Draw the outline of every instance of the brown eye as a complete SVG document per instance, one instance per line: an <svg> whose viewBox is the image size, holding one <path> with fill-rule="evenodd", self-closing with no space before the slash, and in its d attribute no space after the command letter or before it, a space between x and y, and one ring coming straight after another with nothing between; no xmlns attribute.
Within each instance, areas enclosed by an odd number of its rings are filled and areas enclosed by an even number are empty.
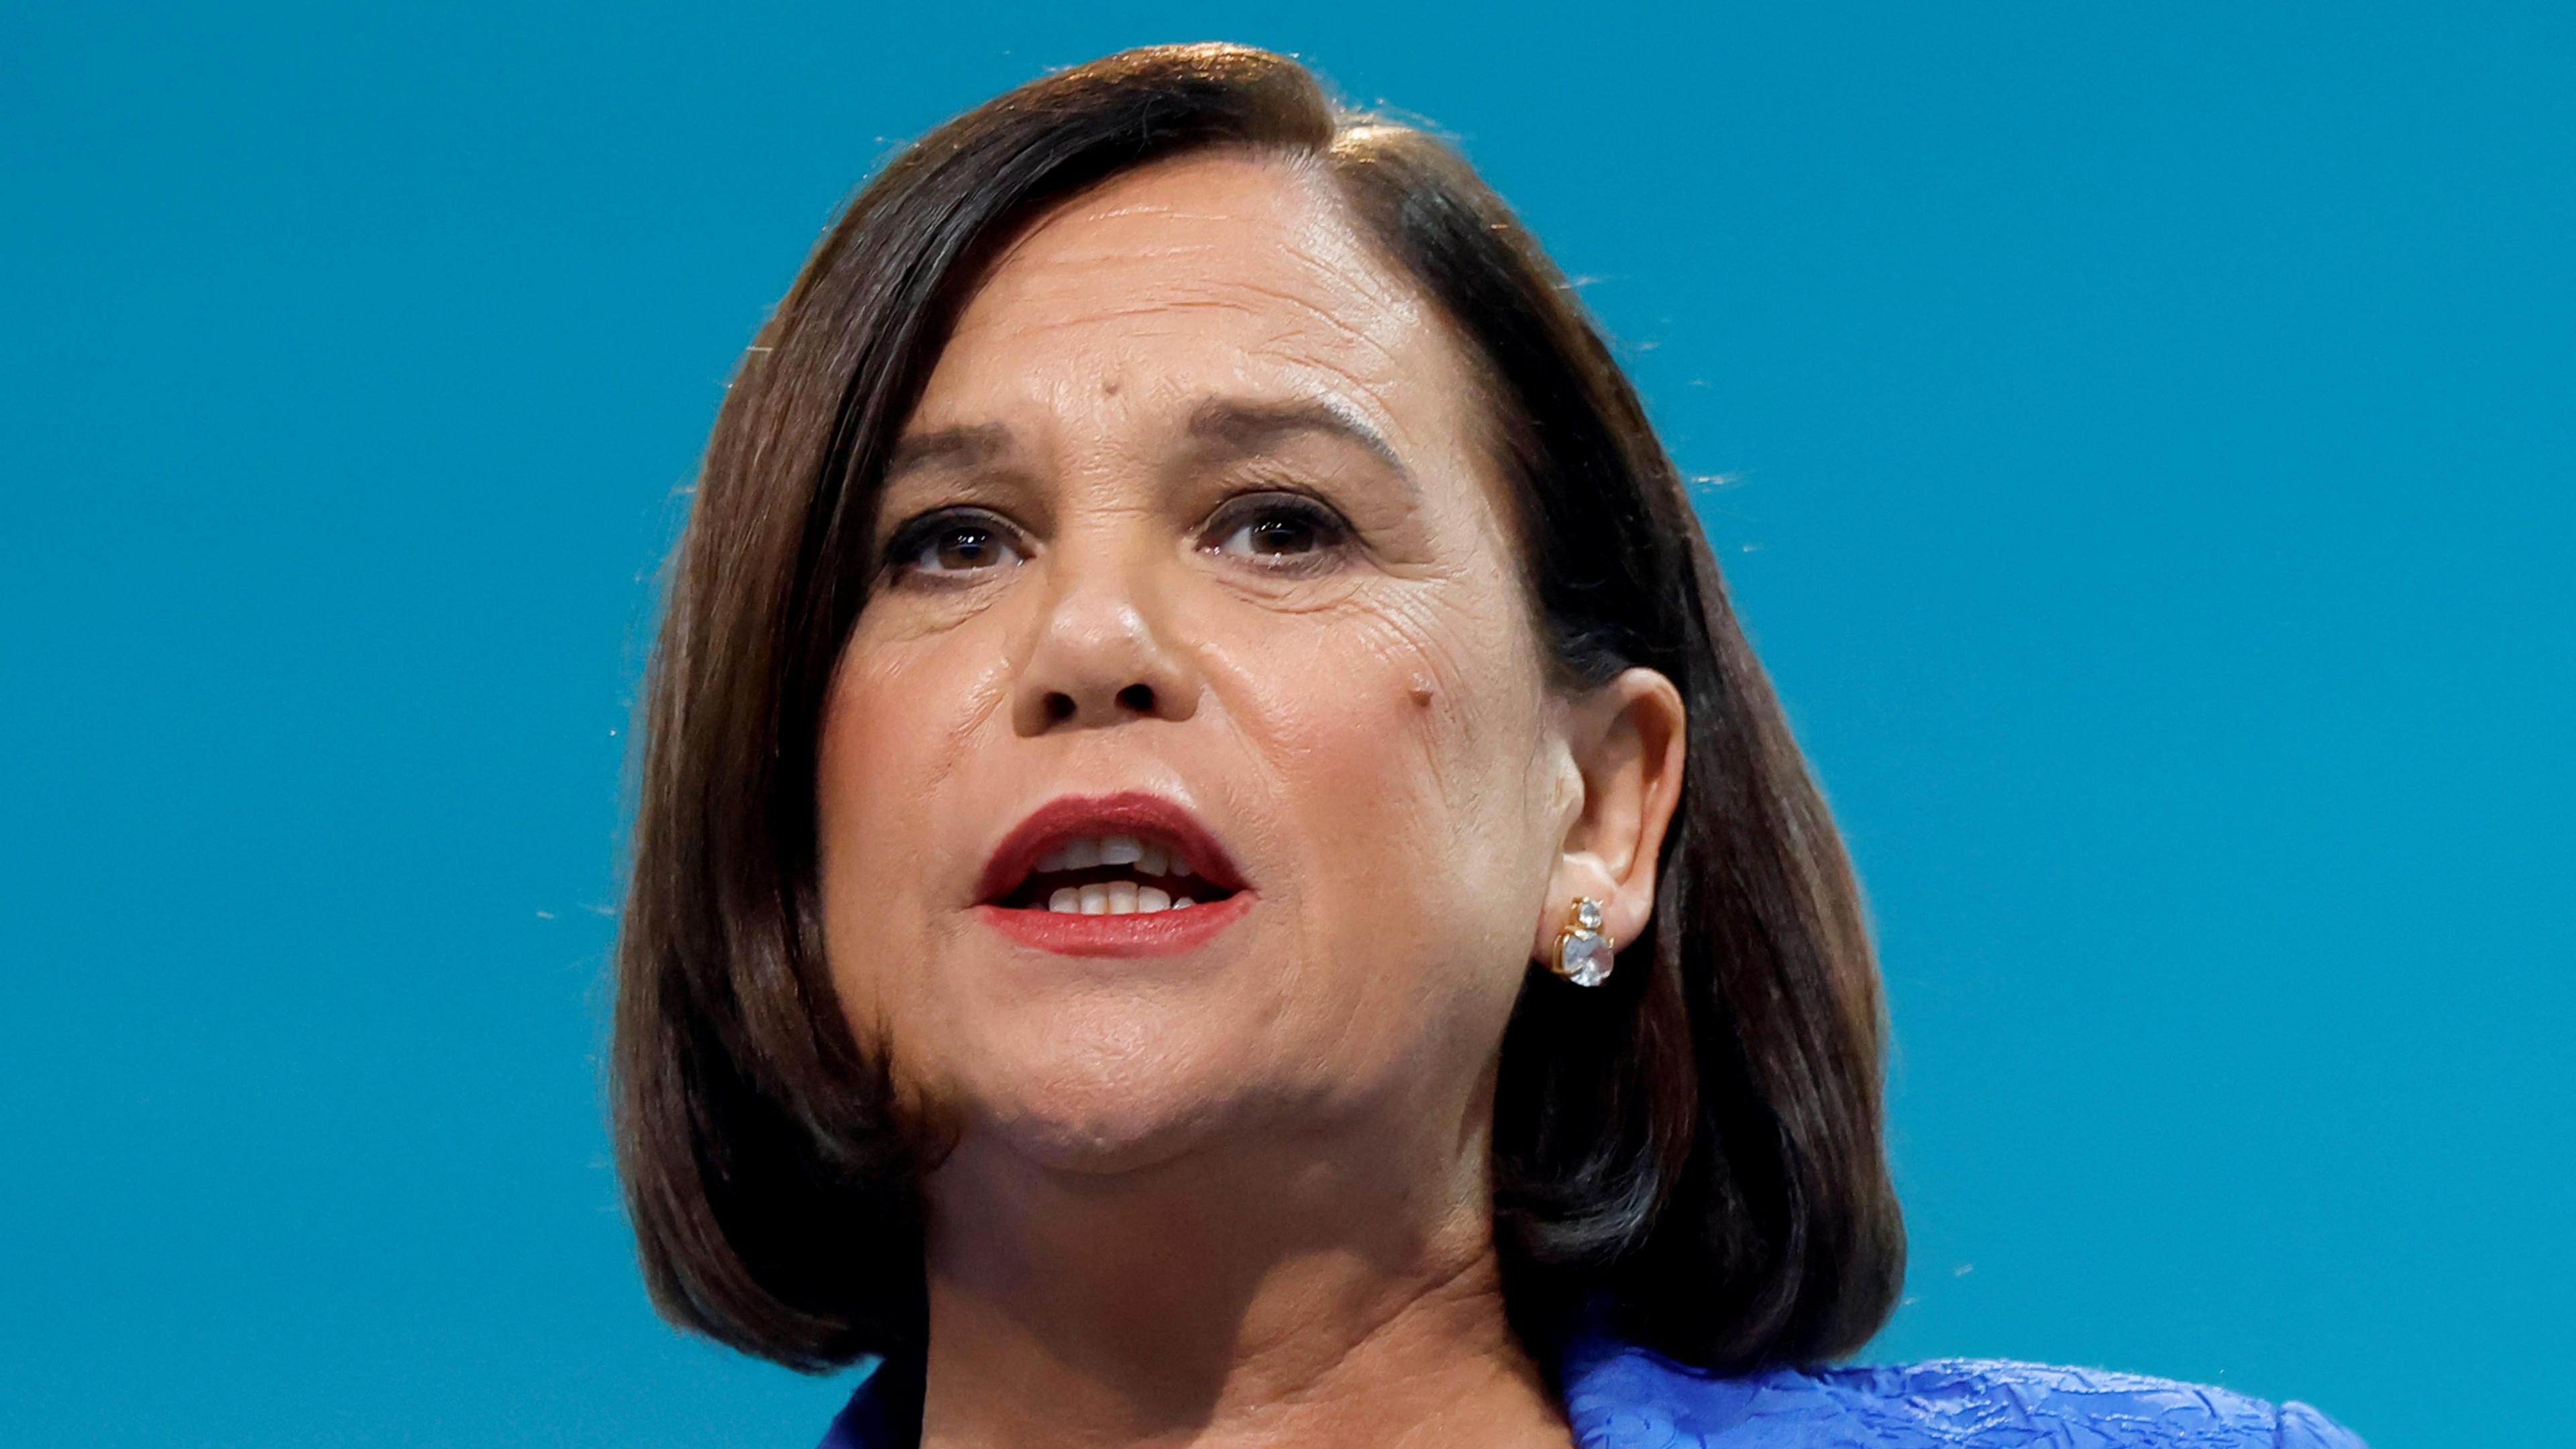
<svg viewBox="0 0 2576 1449"><path fill-rule="evenodd" d="M1295 562L1302 556L1328 552L1345 542L1349 531L1337 516L1320 504L1294 495L1271 494L1249 499L1222 514L1210 531L1217 540L1212 550L1272 565Z"/></svg>
<svg viewBox="0 0 2576 1449"><path fill-rule="evenodd" d="M1012 532L997 520L980 515L950 513L918 519L899 533L887 550L886 567L898 573L951 579L985 573L1022 558Z"/></svg>
<svg viewBox="0 0 2576 1449"><path fill-rule="evenodd" d="M941 530L927 551L936 561L937 567L947 570L969 570L990 566L998 560L1005 547L998 536L989 529L973 526L958 526Z"/></svg>
<svg viewBox="0 0 2576 1449"><path fill-rule="evenodd" d="M1300 553L1310 551L1317 546L1316 531L1311 521L1282 514L1256 521L1246 526L1251 549L1254 553Z"/></svg>

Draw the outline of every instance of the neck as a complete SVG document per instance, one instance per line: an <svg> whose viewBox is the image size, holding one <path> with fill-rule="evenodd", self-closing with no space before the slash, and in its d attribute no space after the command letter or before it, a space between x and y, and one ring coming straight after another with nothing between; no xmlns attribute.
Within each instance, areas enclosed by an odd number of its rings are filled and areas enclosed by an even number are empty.
<svg viewBox="0 0 2576 1449"><path fill-rule="evenodd" d="M1052 1169L970 1137L930 1180L929 1337L923 1443L931 1449L1050 1445L1259 1446L1566 1446L1570 1436L1539 1372L1505 1322L1481 1131L1462 1141L1439 1144L1353 1141L1350 1134L1210 1149L1142 1170L1101 1175Z"/></svg>

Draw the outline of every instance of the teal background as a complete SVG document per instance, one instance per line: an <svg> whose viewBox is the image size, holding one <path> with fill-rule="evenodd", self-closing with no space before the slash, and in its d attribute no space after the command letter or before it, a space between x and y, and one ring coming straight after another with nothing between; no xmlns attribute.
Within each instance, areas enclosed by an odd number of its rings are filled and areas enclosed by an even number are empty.
<svg viewBox="0 0 2576 1449"><path fill-rule="evenodd" d="M1865 873L1895 1012L1894 1149L1916 1245L1905 1305L1870 1356L1995 1355L2117 1366L2312 1401L2389 1446L2566 1442L2576 1263L2576 931L2570 931L2576 388L2576 11L2544 4L1577 8L931 6L74 6L48 1L0 17L0 987L0 1441L33 1445L790 1445L810 1442L843 1392L676 1338L644 1305L608 1166L599 1083L628 716L661 555L727 372L836 205L903 137L1043 69L1148 40L1227 37L1301 52L1350 96L1429 117L1522 208L1617 336L1685 468L1718 476L1706 522Z"/></svg>

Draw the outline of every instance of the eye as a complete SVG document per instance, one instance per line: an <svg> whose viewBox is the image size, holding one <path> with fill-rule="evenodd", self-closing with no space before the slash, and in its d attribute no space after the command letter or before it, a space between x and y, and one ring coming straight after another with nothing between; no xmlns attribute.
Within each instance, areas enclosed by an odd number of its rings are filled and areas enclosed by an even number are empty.
<svg viewBox="0 0 2576 1449"><path fill-rule="evenodd" d="M943 510L919 517L900 528L887 546L883 567L896 576L968 581L1024 559L1012 526L993 515L976 510Z"/></svg>
<svg viewBox="0 0 2576 1449"><path fill-rule="evenodd" d="M1319 557L1339 552L1350 540L1350 527L1331 508L1303 495L1273 492L1241 496L1228 502L1211 521L1207 537L1216 541L1205 546L1211 551L1241 557L1260 567L1288 570L1314 566Z"/></svg>

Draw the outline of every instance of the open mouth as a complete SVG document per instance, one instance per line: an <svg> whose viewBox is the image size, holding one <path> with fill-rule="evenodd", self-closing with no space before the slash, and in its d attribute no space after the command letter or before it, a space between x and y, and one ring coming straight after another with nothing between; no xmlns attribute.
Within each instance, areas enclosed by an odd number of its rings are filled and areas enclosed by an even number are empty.
<svg viewBox="0 0 2576 1449"><path fill-rule="evenodd" d="M996 903L1006 909L1041 910L1059 914L1128 915L1192 909L1226 899L1236 891L1201 871L1191 858L1189 845L1151 831L1078 836L1062 839L1041 853L1025 876Z"/></svg>
<svg viewBox="0 0 2576 1449"><path fill-rule="evenodd" d="M1147 791L1130 791L1101 796L1065 796L1046 803L1015 827L990 855L977 890L977 912L990 925L1020 945L1060 957L1126 958L1187 957L1207 962L1206 949L1246 917L1257 896L1217 838L1184 803Z"/></svg>

